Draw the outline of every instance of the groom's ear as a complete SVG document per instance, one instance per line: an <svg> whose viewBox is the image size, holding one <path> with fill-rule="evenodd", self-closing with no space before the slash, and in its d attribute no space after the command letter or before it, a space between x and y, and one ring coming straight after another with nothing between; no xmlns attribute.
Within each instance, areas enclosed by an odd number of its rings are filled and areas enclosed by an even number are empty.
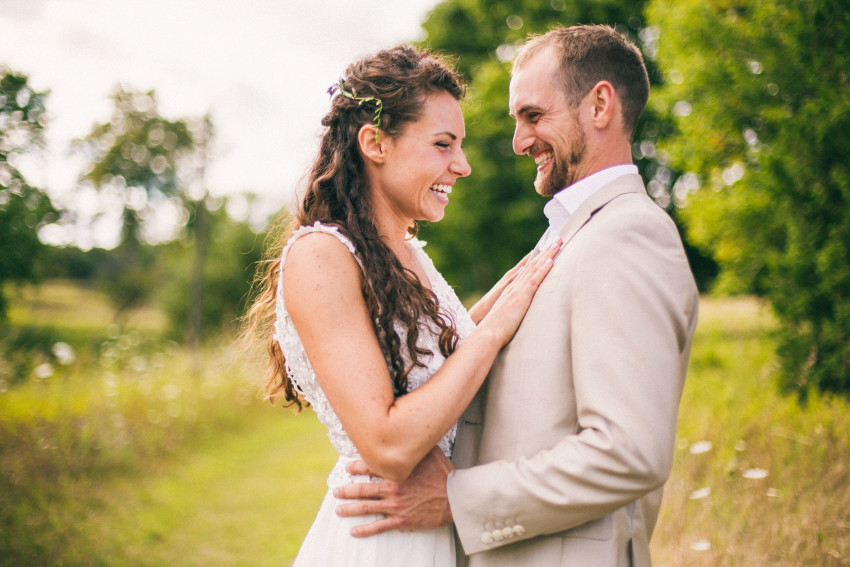
<svg viewBox="0 0 850 567"><path fill-rule="evenodd" d="M616 108L619 101L616 95L615 89L611 83L603 80L598 82L591 90L589 94L592 112L591 117L592 123L596 128L603 129L607 127L612 121L616 120Z"/></svg>
<svg viewBox="0 0 850 567"><path fill-rule="evenodd" d="M377 163L384 163L386 159L387 149L387 139L374 124L364 124L358 132L358 143L361 153L365 159Z"/></svg>

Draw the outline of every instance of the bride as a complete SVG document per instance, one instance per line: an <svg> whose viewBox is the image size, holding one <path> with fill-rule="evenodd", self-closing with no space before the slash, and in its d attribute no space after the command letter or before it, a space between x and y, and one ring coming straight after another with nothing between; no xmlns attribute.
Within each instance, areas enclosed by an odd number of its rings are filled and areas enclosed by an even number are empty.
<svg viewBox="0 0 850 567"><path fill-rule="evenodd" d="M433 54L403 45L356 61L333 88L331 110L323 119L324 132L293 227L278 258L269 264L262 293L249 314L255 327L264 319L275 321L270 333L271 370L267 386L271 396L299 406L307 401L325 426L339 458L328 479L329 490L296 559L295 566L450 566L455 564L454 540L450 527L410 533L391 532L364 539L353 538L349 530L364 519L337 517L333 488L352 482L379 482L371 477L353 477L344 468L352 460L363 460L376 475L395 481L404 480L431 449L451 455L456 421L482 383L498 351L511 339L560 244L509 271L468 313L415 238L418 220L440 221L457 179L471 173L462 148L465 130L460 104L465 90L460 76Z"/></svg>

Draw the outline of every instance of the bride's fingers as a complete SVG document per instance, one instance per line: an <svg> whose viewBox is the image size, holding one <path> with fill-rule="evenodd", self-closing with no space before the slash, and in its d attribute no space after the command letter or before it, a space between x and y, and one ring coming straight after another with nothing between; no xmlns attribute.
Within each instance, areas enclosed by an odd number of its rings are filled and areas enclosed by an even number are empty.
<svg viewBox="0 0 850 567"><path fill-rule="evenodd" d="M529 259L531 255L531 252L527 253L519 262L508 271L505 275L512 278L519 272L529 263Z"/></svg>
<svg viewBox="0 0 850 567"><path fill-rule="evenodd" d="M516 280L528 281L532 279L539 282L538 277L541 273L546 274L551 268L550 262L559 252L562 246L562 241L559 239L539 254L525 264L520 272L517 276Z"/></svg>

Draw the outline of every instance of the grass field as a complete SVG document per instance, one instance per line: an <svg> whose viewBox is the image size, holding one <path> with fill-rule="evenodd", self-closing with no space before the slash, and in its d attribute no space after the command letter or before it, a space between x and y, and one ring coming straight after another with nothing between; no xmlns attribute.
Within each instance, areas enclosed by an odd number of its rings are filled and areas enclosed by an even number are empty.
<svg viewBox="0 0 850 567"><path fill-rule="evenodd" d="M299 415L267 405L254 382L258 369L225 340L205 348L198 364L182 346L145 340L156 329L154 313L118 333L108 330L108 312L97 293L55 283L54 307L35 307L31 298L14 306L13 325L37 326L44 333L77 339L75 360L64 365L49 359L50 369L0 389L0 565L285 565L292 559L317 510L334 457L323 428L309 410ZM774 390L769 314L753 299L705 300L702 305L689 376L682 403L676 460L652 548L656 566L850 566L850 403L813 395L805 408ZM52 308L61 311L61 328L52 330ZM80 333L105 337L85 347Z"/></svg>

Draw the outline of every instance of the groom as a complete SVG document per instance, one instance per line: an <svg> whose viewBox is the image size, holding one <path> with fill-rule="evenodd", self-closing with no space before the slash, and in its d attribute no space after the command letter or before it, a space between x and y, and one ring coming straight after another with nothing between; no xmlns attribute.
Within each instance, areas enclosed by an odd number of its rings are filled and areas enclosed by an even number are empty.
<svg viewBox="0 0 850 567"><path fill-rule="evenodd" d="M678 410L697 313L698 295L677 230L667 214L650 200L631 158L631 142L636 122L648 99L649 81L639 50L608 26L576 26L554 30L530 40L514 61L508 107L517 124L512 144L516 153L530 156L538 164L535 190L550 199L544 210L550 224L538 247L559 236L565 244L515 335L496 360L486 383L460 421L452 464L433 451L404 483L359 484L338 489L339 497L365 499L339 507L340 515L384 514L386 518L356 529L360 537L392 529L427 529L453 520L464 555L458 559L473 566L633 566L650 566L649 543L658 515L663 487L671 468Z"/></svg>

